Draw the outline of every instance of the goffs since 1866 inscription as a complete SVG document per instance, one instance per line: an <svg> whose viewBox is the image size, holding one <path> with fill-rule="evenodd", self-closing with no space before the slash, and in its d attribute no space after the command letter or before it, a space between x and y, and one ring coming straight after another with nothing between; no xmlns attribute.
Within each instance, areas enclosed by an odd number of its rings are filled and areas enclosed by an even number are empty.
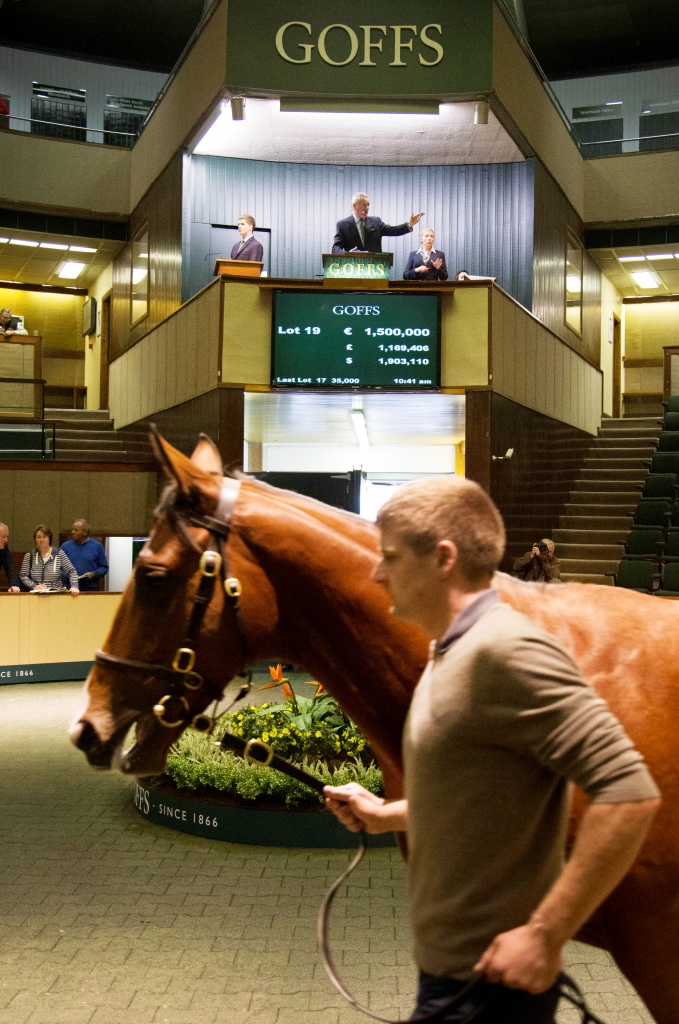
<svg viewBox="0 0 679 1024"><path fill-rule="evenodd" d="M338 6L311 0L258 0L256 18L252 18L252 5L243 0L229 0L228 11L226 84L234 90L267 90L312 96L335 93L347 97L428 97L451 97L456 93L482 93L492 90L492 44L493 0L421 0L415 6L411 0L346 0Z"/></svg>

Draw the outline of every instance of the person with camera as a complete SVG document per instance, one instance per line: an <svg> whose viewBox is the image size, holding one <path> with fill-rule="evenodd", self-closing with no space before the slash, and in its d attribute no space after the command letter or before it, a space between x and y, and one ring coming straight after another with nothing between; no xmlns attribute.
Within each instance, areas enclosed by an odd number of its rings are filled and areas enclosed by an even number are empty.
<svg viewBox="0 0 679 1024"><path fill-rule="evenodd" d="M515 559L513 566L513 573L525 581L537 581L547 583L560 582L560 561L554 557L555 544L550 538L544 538L532 545L531 550L519 558Z"/></svg>

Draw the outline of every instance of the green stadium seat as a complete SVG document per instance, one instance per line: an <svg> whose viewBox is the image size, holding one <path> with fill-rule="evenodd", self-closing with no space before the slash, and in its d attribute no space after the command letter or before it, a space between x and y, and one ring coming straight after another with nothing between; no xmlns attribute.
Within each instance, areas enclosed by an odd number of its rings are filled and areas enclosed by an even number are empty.
<svg viewBox="0 0 679 1024"><path fill-rule="evenodd" d="M663 527L667 527L672 514L673 504L669 499L648 499L643 501L640 501L634 514L634 525Z"/></svg>
<svg viewBox="0 0 679 1024"><path fill-rule="evenodd" d="M647 560L658 559L663 555L665 534L662 528L649 527L642 529L632 528L625 544L625 559ZM679 556L679 543L677 552Z"/></svg>
<svg viewBox="0 0 679 1024"><path fill-rule="evenodd" d="M679 528L673 527L668 530L662 553L662 561L679 561Z"/></svg>
<svg viewBox="0 0 679 1024"><path fill-rule="evenodd" d="M643 488L642 499L653 498L667 498L675 502L679 497L679 488L676 475L672 473L650 473L645 479Z"/></svg>
<svg viewBox="0 0 679 1024"><path fill-rule="evenodd" d="M654 474L658 473L662 474L671 473L679 475L679 452L656 452L653 456L650 465L650 472Z"/></svg>
<svg viewBox="0 0 679 1024"><path fill-rule="evenodd" d="M667 411L663 421L658 422L662 422L663 430L674 431L679 430L679 411Z"/></svg>
<svg viewBox="0 0 679 1024"><path fill-rule="evenodd" d="M679 395L674 395L669 397L667 401L663 401L662 404L666 411L667 412L679 412Z"/></svg>
<svg viewBox="0 0 679 1024"><path fill-rule="evenodd" d="M661 577L656 564L650 561L630 559L624 558L619 562L617 572L609 572L605 574L614 578L615 586L646 593L651 593L655 582L660 581Z"/></svg>
<svg viewBox="0 0 679 1024"><path fill-rule="evenodd" d="M659 452L666 451L679 451L679 430L662 430L659 436L657 449Z"/></svg>
<svg viewBox="0 0 679 1024"><path fill-rule="evenodd" d="M679 597L679 561L667 563L664 567L660 589L655 593L659 596L668 596Z"/></svg>

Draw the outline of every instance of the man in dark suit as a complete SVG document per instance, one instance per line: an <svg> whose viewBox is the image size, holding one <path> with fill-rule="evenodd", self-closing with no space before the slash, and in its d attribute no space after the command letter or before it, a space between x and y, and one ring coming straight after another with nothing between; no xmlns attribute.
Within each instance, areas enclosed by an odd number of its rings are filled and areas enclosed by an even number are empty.
<svg viewBox="0 0 679 1024"><path fill-rule="evenodd" d="M9 549L8 540L9 531L6 524L0 522L0 565L5 571L9 584L9 593L19 593L21 586L19 578Z"/></svg>
<svg viewBox="0 0 679 1024"><path fill-rule="evenodd" d="M336 231L332 252L339 253L352 251L377 253L382 251L382 236L400 236L412 231L423 215L423 212L411 215L409 221L397 226L388 225L379 218L368 216L370 202L366 193L356 192L352 198L353 215L337 222Z"/></svg>
<svg viewBox="0 0 679 1024"><path fill-rule="evenodd" d="M231 259L262 262L263 257L263 247L254 237L253 233L255 226L255 220L250 214L244 214L239 217L237 224L238 231L241 236L241 241L233 246L231 254Z"/></svg>

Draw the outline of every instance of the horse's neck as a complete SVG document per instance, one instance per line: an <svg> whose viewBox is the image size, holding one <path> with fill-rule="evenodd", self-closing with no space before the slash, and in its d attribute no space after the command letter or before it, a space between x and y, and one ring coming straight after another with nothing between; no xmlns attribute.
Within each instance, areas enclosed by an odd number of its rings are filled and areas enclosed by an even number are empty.
<svg viewBox="0 0 679 1024"><path fill-rule="evenodd" d="M369 578L376 563L375 534L369 525L326 509L317 516L314 507L307 508L260 493L250 502L237 536L247 549L247 559L263 572L275 598L277 625L260 636L256 658L282 657L312 673L339 700L346 713L360 725L383 763L399 764L402 727L413 689L426 660L427 643L423 633L395 620L389 612L390 601L384 591Z"/></svg>

